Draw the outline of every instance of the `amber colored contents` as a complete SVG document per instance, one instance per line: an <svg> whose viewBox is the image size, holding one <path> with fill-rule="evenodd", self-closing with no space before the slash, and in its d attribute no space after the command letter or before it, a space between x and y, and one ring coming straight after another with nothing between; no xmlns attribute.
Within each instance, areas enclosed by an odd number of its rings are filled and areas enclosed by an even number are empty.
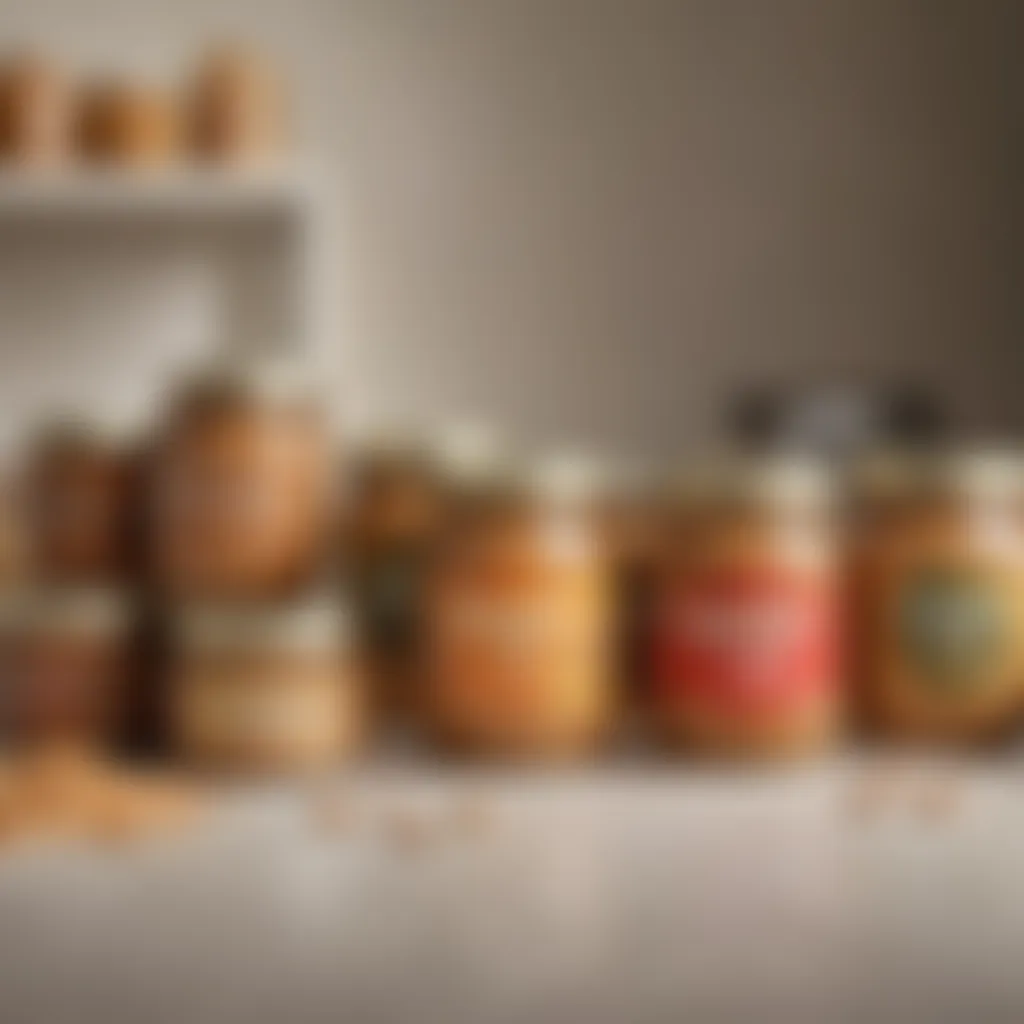
<svg viewBox="0 0 1024 1024"><path fill-rule="evenodd" d="M973 741L1003 733L1018 721L1024 708L1024 542L1015 502L976 495L923 493L868 506L861 523L854 561L857 607L857 643L862 681L862 710L869 725L889 736L936 741Z"/></svg>
<svg viewBox="0 0 1024 1024"><path fill-rule="evenodd" d="M182 150L182 117L176 98L156 88L138 83L105 83L86 91L81 101L78 117L78 135L79 145L84 155L95 162L129 168L161 167L172 163L180 157Z"/></svg>
<svg viewBox="0 0 1024 1024"><path fill-rule="evenodd" d="M33 56L25 56L9 63L0 70L0 157L16 165L36 168L59 165L65 162L72 147L72 106L69 86L58 69L43 59Z"/></svg>
<svg viewBox="0 0 1024 1024"><path fill-rule="evenodd" d="M55 741L76 741L101 747L118 738L125 705L130 664L128 619L116 605L107 606L112 599L85 591L56 591L30 595L19 609L5 608L2 641L6 723L9 738L19 744L35 745Z"/></svg>
<svg viewBox="0 0 1024 1024"><path fill-rule="evenodd" d="M276 404L243 396L226 396L184 405L156 453L154 469L154 556L157 579L166 592L177 595L231 597L278 596L304 586L320 569L329 544L334 492L328 440L322 421L311 408Z"/></svg>
<svg viewBox="0 0 1024 1024"><path fill-rule="evenodd" d="M423 460L408 453L376 453L365 458L357 471L352 498L346 516L343 544L377 705L389 714L403 714L414 709L418 687L415 674L422 595L422 582L430 552L444 518L444 503L440 488Z"/></svg>
<svg viewBox="0 0 1024 1024"><path fill-rule="evenodd" d="M612 582L600 533L586 509L553 507L540 500L487 501L467 511L452 525L426 593L425 676L429 717L441 742L453 751L512 758L565 758L592 750L608 729L614 699L613 615Z"/></svg>
<svg viewBox="0 0 1024 1024"><path fill-rule="evenodd" d="M339 658L329 653L276 653L263 651L225 655L184 655L173 688L173 727L182 756L193 766L236 772L290 772L326 768L354 750L359 738L361 722L357 688L351 672Z"/></svg>
<svg viewBox="0 0 1024 1024"><path fill-rule="evenodd" d="M191 143L196 154L209 161L229 164L258 163L278 154L282 150L287 130L284 91L279 75L259 55L236 48L224 48L210 55L199 70L191 92Z"/></svg>
<svg viewBox="0 0 1024 1024"><path fill-rule="evenodd" d="M24 487L27 514L25 526L32 571L41 580L74 583L108 583L124 577L132 567L137 555L137 468L131 455L95 437L70 435L45 442L32 455L26 468Z"/></svg>

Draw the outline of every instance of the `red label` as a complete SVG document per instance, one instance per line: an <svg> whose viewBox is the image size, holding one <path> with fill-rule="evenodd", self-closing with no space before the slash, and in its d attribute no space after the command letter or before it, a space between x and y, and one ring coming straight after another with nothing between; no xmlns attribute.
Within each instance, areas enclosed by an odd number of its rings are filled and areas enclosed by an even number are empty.
<svg viewBox="0 0 1024 1024"><path fill-rule="evenodd" d="M838 616L833 591L825 578L762 570L757 572L721 571L704 573L664 593L654 613L652 645L652 667L657 697L668 703L699 703L712 709L734 713L776 711L835 683L838 663Z"/></svg>

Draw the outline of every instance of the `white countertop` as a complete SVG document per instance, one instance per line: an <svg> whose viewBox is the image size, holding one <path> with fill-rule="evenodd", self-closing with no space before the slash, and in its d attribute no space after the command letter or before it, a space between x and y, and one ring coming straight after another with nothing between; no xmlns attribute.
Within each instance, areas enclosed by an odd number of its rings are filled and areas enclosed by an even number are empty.
<svg viewBox="0 0 1024 1024"><path fill-rule="evenodd" d="M929 813L912 780L926 768L906 769L892 807L856 812L865 768L837 765L752 777L677 769L581 772L564 775L442 774L424 778L408 770L368 771L345 784L346 825L332 832L319 823L321 802L302 789L224 793L206 826L180 839L105 851L67 848L9 851L0 856L0 1019L6 1024L232 1024L414 1021L428 1024L674 1022L993 1021L1024 1020L1024 769L1008 762L960 766L948 811ZM396 819L415 821L424 832L420 845L395 841ZM474 830L456 823L468 799L483 810L484 824Z"/></svg>

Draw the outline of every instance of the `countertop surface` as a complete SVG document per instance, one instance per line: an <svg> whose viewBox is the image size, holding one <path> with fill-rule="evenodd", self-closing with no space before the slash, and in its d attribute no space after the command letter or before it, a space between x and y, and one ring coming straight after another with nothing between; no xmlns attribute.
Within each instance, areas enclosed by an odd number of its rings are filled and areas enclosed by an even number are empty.
<svg viewBox="0 0 1024 1024"><path fill-rule="evenodd" d="M179 837L102 849L68 846L9 849L0 854L0 1019L6 1024L198 1024L416 1021L446 1024L703 1021L915 1022L1024 1021L1024 765L1004 759L998 763L846 763L758 775L672 769L527 774L368 770L338 783L218 791L204 824Z"/></svg>

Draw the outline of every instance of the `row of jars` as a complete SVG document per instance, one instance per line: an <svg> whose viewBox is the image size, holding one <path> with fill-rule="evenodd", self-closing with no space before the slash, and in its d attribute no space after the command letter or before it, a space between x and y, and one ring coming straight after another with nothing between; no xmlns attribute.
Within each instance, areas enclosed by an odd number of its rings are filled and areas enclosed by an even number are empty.
<svg viewBox="0 0 1024 1024"><path fill-rule="evenodd" d="M238 47L222 47L207 55L184 90L170 90L126 75L80 85L75 83L57 61L31 52L0 61L0 162L31 170L59 168L79 162L129 168L164 167L191 157L204 162L237 164L259 162L281 154L288 128L284 92L279 76L260 55Z"/></svg>
<svg viewBox="0 0 1024 1024"><path fill-rule="evenodd" d="M850 723L920 740L981 740L1013 729L1024 708L1024 626L1020 464L1007 454L951 454L878 462L844 501L821 469L791 458L731 459L688 469L654 495L606 487L580 460L503 458L485 446L448 446L441 458L409 443L379 446L358 459L354 483L343 495L322 413L293 367L257 365L200 376L177 394L150 445L129 455L90 434L67 430L41 437L25 467L20 505L28 537L28 579L9 589L2 616L5 716L11 736L35 738L58 733L162 738L193 763L274 769L322 766L356 748L367 720L397 719L420 726L446 751L509 757L581 757L611 739L620 723L635 719L673 745L731 755L785 756L827 748ZM130 583L134 604L116 595Z"/></svg>

